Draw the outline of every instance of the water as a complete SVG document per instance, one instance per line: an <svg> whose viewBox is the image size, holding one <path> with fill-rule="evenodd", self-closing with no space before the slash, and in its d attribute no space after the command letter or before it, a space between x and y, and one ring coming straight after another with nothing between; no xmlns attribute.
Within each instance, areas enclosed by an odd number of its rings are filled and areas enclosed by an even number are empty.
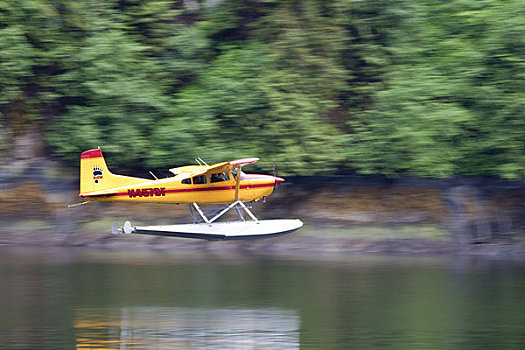
<svg viewBox="0 0 525 350"><path fill-rule="evenodd" d="M0 249L0 349L478 349L521 349L525 347L525 263L483 259L463 259L446 256L438 258L373 256L280 258L259 256L218 256L212 253L120 252L73 249Z"/></svg>

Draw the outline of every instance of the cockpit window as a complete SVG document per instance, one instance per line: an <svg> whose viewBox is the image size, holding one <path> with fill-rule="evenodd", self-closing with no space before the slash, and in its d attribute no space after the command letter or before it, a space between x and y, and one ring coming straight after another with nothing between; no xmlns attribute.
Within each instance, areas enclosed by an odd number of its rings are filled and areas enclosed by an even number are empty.
<svg viewBox="0 0 525 350"><path fill-rule="evenodd" d="M201 175L193 177L193 184L206 184L207 182L206 175Z"/></svg>
<svg viewBox="0 0 525 350"><path fill-rule="evenodd" d="M196 185L201 185L206 183L206 175L201 175L193 177L193 184Z"/></svg>
<svg viewBox="0 0 525 350"><path fill-rule="evenodd" d="M220 173L210 174L210 183L220 182L229 181L229 174L225 172L224 173Z"/></svg>
<svg viewBox="0 0 525 350"><path fill-rule="evenodd" d="M183 184L191 184L191 178L186 178L188 179L184 179L180 182Z"/></svg>

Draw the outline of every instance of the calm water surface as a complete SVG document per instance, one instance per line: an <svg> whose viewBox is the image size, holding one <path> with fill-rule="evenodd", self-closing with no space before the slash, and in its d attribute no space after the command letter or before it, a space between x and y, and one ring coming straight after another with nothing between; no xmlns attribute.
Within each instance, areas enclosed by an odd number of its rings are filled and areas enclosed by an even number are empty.
<svg viewBox="0 0 525 350"><path fill-rule="evenodd" d="M482 259L367 256L292 258L264 256L219 256L213 253L118 252L75 249L0 249L0 349L481 349L525 349L525 263Z"/></svg>

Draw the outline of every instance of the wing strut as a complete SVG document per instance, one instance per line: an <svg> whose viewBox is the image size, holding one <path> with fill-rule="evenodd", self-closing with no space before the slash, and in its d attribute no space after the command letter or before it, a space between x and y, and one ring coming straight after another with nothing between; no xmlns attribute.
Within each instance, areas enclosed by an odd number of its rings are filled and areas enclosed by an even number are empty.
<svg viewBox="0 0 525 350"><path fill-rule="evenodd" d="M240 165L236 165L235 167L236 171L236 182L235 197L235 201L238 201L239 197L239 193L241 177L241 167Z"/></svg>

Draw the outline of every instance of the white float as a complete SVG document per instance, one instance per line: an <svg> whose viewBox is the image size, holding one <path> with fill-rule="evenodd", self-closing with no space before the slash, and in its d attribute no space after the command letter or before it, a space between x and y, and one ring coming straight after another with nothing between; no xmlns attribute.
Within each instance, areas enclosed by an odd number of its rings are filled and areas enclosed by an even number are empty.
<svg viewBox="0 0 525 350"><path fill-rule="evenodd" d="M126 221L123 232L128 233L145 234L165 236L205 239L212 240L256 239L286 234L295 231L303 226L303 222L298 219L280 219L276 220L241 221L188 224L167 225L155 226L133 226Z"/></svg>

